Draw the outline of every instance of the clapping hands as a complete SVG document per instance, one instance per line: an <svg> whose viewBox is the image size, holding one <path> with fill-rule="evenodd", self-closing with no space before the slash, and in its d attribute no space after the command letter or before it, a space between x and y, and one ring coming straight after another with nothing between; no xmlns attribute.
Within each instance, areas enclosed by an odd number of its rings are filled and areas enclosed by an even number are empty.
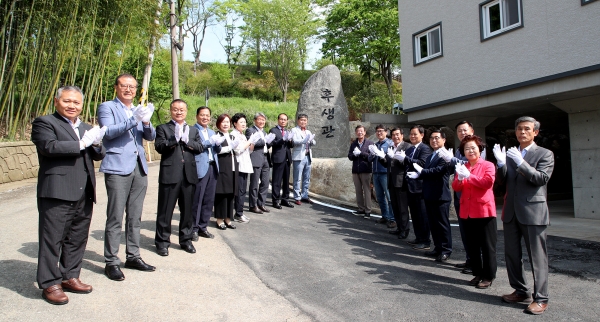
<svg viewBox="0 0 600 322"><path fill-rule="evenodd" d="M455 169L458 176L458 180L463 181L461 180L468 179L470 176L470 172L466 167L465 165L461 163L457 163L455 166Z"/></svg>
<svg viewBox="0 0 600 322"><path fill-rule="evenodd" d="M415 172L408 172L407 175L408 178L413 179L417 179L419 177L419 173Z"/></svg>
<svg viewBox="0 0 600 322"><path fill-rule="evenodd" d="M106 131L107 127L105 126L101 128L97 127L99 126L95 126L91 129L85 131L81 141L83 141L85 147L88 147L93 144L96 145L100 144L101 141Z"/></svg>
<svg viewBox="0 0 600 322"><path fill-rule="evenodd" d="M504 147L501 149L499 144L495 144L492 151L498 163L502 164L502 165L506 164L506 147Z"/></svg>
<svg viewBox="0 0 600 322"><path fill-rule="evenodd" d="M406 156L405 151L403 150L399 150L401 151L396 151L395 156L394 154L394 159L396 159L400 161L401 162L403 162Z"/></svg>
<svg viewBox="0 0 600 322"><path fill-rule="evenodd" d="M355 147L355 148L352 153L353 153L354 156L357 157L361 154L361 152L359 148L357 147Z"/></svg>
<svg viewBox="0 0 600 322"><path fill-rule="evenodd" d="M441 148L437 150L438 155L447 162L450 162L453 156L451 151L445 148L446 147L441 147Z"/></svg>
<svg viewBox="0 0 600 322"><path fill-rule="evenodd" d="M256 144L261 138L261 133L257 132L256 132L252 134L248 140L251 144Z"/></svg>
<svg viewBox="0 0 600 322"><path fill-rule="evenodd" d="M275 139L276 135L273 133L268 133L270 134L266 135L265 140L267 144L269 144Z"/></svg>
<svg viewBox="0 0 600 322"><path fill-rule="evenodd" d="M225 141L225 137L218 134L213 134L209 139L210 143L214 146L218 146L222 144L223 141Z"/></svg>

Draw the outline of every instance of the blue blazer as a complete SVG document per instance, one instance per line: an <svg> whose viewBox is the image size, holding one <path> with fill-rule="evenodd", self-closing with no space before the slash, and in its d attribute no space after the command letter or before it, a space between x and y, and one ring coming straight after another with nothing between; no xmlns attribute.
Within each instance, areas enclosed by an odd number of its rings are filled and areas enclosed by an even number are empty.
<svg viewBox="0 0 600 322"><path fill-rule="evenodd" d="M100 127L107 126L107 130L103 139L103 144L106 149L106 155L101 164L100 171L109 174L128 175L134 171L138 158L141 163L143 173L148 174L148 168L143 145L143 139L153 142L156 136L156 131L151 125L145 128L141 122L137 123L133 116L128 118L121 103L115 98L114 100L105 102L98 107L97 113Z"/></svg>
<svg viewBox="0 0 600 322"><path fill-rule="evenodd" d="M424 167L427 160L431 155L432 151L430 147L421 142L416 149L416 151L414 145L405 151L406 157L403 163L406 166L404 182L405 184L404 189L411 193L422 193L422 178L412 179L407 177L406 173L413 171L417 171L414 168L413 163L417 163L422 167Z"/></svg>
<svg viewBox="0 0 600 322"><path fill-rule="evenodd" d="M201 142L202 148L200 153L195 155L196 168L197 172L198 178L203 178L206 174L208 170L209 166L209 148L213 149L212 150L213 160L214 160L218 170L219 170L219 166L217 154L221 151L221 146L213 146L208 139L205 139L202 131L205 129L197 123L193 126L198 129L198 133ZM215 132L209 128L207 128L208 136L209 138L215 134Z"/></svg>
<svg viewBox="0 0 600 322"><path fill-rule="evenodd" d="M425 200L440 201L451 201L452 199L449 187L449 164L435 152L432 157L428 157L426 161L420 176L422 179L422 187L423 197Z"/></svg>

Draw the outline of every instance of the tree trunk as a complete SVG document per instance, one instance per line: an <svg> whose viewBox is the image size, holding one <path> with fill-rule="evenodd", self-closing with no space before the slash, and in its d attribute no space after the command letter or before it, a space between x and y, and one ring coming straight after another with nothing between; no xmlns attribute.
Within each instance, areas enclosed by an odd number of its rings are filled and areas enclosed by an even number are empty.
<svg viewBox="0 0 600 322"><path fill-rule="evenodd" d="M175 45L177 39L176 28L175 3L173 0L170 4L170 13L171 11L170 21L171 48L172 77L172 91L173 99L179 99L179 91L178 68L178 58L177 49Z"/></svg>
<svg viewBox="0 0 600 322"><path fill-rule="evenodd" d="M148 60L144 71L144 75L142 83L142 92L145 95L147 100L148 96L149 81L150 82L155 50L156 46L156 37L160 23L159 18L160 20L162 4L163 0L158 0L156 15L154 22L156 30L152 33L150 41L149 46Z"/></svg>

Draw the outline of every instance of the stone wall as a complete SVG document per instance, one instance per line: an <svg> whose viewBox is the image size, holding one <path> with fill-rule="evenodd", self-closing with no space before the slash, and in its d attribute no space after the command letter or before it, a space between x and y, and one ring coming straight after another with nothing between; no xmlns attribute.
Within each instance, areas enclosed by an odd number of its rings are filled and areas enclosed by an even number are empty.
<svg viewBox="0 0 600 322"><path fill-rule="evenodd" d="M36 177L39 167L36 148L32 142L28 141L20 141L18 142L0 142L0 183L8 183Z"/></svg>

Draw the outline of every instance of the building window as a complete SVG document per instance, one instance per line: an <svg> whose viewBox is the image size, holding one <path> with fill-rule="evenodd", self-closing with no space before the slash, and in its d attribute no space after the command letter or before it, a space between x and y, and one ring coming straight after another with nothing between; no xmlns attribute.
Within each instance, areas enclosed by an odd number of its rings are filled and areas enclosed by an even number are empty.
<svg viewBox="0 0 600 322"><path fill-rule="evenodd" d="M590 3L595 1L597 0L581 0L581 4L582 6Z"/></svg>
<svg viewBox="0 0 600 322"><path fill-rule="evenodd" d="M441 22L414 34L413 33L414 56L414 65L416 65L435 58L442 56L442 49Z"/></svg>
<svg viewBox="0 0 600 322"><path fill-rule="evenodd" d="M522 4L521 0L490 0L480 4L481 36L482 41L506 32L523 26L522 11Z"/></svg>

